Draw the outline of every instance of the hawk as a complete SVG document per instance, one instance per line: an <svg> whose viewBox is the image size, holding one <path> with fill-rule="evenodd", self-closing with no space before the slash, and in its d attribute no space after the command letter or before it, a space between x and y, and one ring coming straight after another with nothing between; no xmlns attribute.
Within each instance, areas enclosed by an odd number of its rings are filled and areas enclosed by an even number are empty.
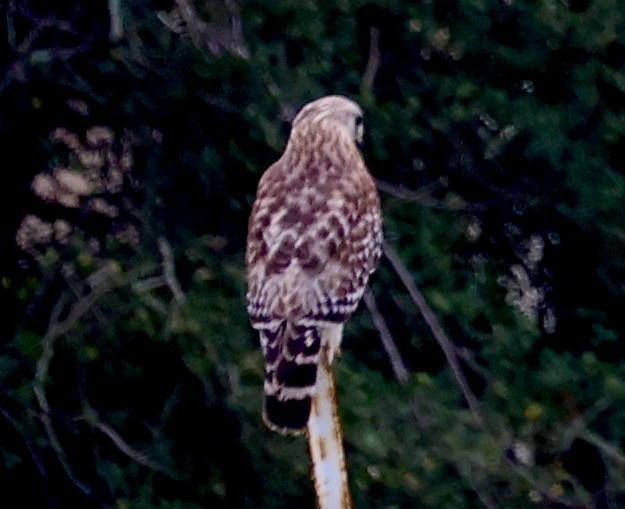
<svg viewBox="0 0 625 509"><path fill-rule="evenodd" d="M379 195L358 148L363 136L363 112L356 103L342 96L326 96L304 106L295 117L284 153L261 177L249 221L246 255L247 307L253 328L258 330L265 363L263 419L270 429L286 434L300 434L306 429L316 388L317 377L321 354L330 363L339 349L344 323L357 308L371 274L375 271L381 255L382 223Z"/></svg>

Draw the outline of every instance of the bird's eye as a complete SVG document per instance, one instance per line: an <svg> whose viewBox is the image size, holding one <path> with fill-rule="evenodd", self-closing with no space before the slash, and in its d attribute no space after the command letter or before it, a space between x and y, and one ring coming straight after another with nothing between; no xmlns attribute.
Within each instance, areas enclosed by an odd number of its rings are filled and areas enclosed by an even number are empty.
<svg viewBox="0 0 625 509"><path fill-rule="evenodd" d="M356 144L360 146L362 144L363 140L364 131L363 118L361 115L355 116L354 137Z"/></svg>

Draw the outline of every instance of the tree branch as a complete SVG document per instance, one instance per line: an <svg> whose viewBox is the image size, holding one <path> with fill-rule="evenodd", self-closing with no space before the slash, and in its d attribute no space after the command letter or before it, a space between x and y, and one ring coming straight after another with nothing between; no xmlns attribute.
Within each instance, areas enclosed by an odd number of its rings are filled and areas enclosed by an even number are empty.
<svg viewBox="0 0 625 509"><path fill-rule="evenodd" d="M432 193L448 186L448 181L445 177L441 177L435 181L417 190L408 189L404 187L392 184L376 178L376 186L378 190L385 193L402 200L410 202L418 203L425 206L433 208L443 208L440 201L431 198Z"/></svg>
<svg viewBox="0 0 625 509"><path fill-rule="evenodd" d="M408 270L392 247L387 243L383 243L383 249L384 253L402 282L408 291L413 301L417 306L436 340L441 348L467 403L476 423L483 428L484 421L479 403L471 390L458 361L458 357L455 346L448 338L435 315L422 294L419 290Z"/></svg>
<svg viewBox="0 0 625 509"><path fill-rule="evenodd" d="M50 443L70 480L85 494L91 494L91 488L82 482L76 475L70 465L50 418L51 412L45 390L45 385L48 378L49 368L54 355L54 351L56 340L69 332L83 315L90 311L97 300L113 288L113 278L117 273L117 268L113 263L105 265L86 279L83 286L85 290L90 290L90 293L78 301L70 310L66 319L61 320L61 316L68 305L67 298L61 297L54 307L51 313L47 330L42 341L42 352L37 363L33 388L37 401L42 412L40 417Z"/></svg>
<svg viewBox="0 0 625 509"><path fill-rule="evenodd" d="M124 34L123 22L121 14L120 0L108 0L109 16L110 21L109 40L114 43L122 39Z"/></svg>
<svg viewBox="0 0 625 509"><path fill-rule="evenodd" d="M378 308L374 295L368 287L364 295L364 301L371 315L372 320L380 335L380 338L387 354L396 378L402 387L409 382L409 371L405 366L385 320ZM414 396L411 402L411 406L416 422L421 429L425 429L429 426L429 422L421 410L421 406L416 396Z"/></svg>
<svg viewBox="0 0 625 509"><path fill-rule="evenodd" d="M80 480L76 475L70 465L64 450L53 427L50 417L50 409L45 392L44 384L48 377L49 366L54 355L54 344L56 340L60 335L56 333L59 329L57 323L66 303L64 299L60 299L57 303L52 312L50 320L50 325L46 334L43 339L42 349L42 353L37 363L34 384L34 392L39 405L42 411L40 418L51 445L57 456L68 478L85 494L89 495L91 492L91 488Z"/></svg>
<svg viewBox="0 0 625 509"><path fill-rule="evenodd" d="M48 495L49 491L49 480L47 472L43 462L39 455L35 450L33 443L27 438L26 433L22 433L21 428L17 420L4 408L0 407L0 414L10 425L23 443L34 466L41 478L45 494Z"/></svg>
<svg viewBox="0 0 625 509"><path fill-rule="evenodd" d="M384 348L389 358L390 363L396 378L401 385L405 385L408 381L409 377L409 372L405 366L385 320L379 310L374 295L368 287L364 294L364 301L371 315L373 322L379 333Z"/></svg>
<svg viewBox="0 0 625 509"><path fill-rule="evenodd" d="M183 303L185 299L185 295L181 288L176 276L175 269L174 255L170 243L163 237L159 237L158 241L158 245L163 261L162 260L163 270L163 275L165 282L172 293L175 301L179 304Z"/></svg>
<svg viewBox="0 0 625 509"><path fill-rule="evenodd" d="M168 13L160 12L156 15L162 23L170 30L180 35L188 35L196 47L215 56L220 56L226 51L244 59L249 59L249 51L244 39L241 19L235 2L229 1L215 2L211 4L212 9L210 22L205 21L199 14L195 7L193 0L175 0L176 7Z"/></svg>
<svg viewBox="0 0 625 509"><path fill-rule="evenodd" d="M138 464L177 480L183 478L180 475L167 469L158 463L150 459L147 455L136 450L127 443L120 434L107 424L100 421L91 413L86 417L86 421L91 424L109 438L118 450Z"/></svg>
<svg viewBox="0 0 625 509"><path fill-rule="evenodd" d="M625 455L618 448L611 444L601 437L596 434L589 431L587 431L581 434L582 438L602 451L603 453L621 466L625 468Z"/></svg>
<svg viewBox="0 0 625 509"><path fill-rule="evenodd" d="M370 35L369 56L366 68L361 81L361 94L371 94L374 81L381 63L379 43L380 30L376 27L370 27Z"/></svg>

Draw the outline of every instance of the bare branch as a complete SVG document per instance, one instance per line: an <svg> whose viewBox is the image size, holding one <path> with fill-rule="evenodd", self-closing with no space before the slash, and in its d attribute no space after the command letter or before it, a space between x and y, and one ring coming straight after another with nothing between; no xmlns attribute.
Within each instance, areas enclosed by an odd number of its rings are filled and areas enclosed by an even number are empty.
<svg viewBox="0 0 625 509"><path fill-rule="evenodd" d="M492 498L489 494L484 492L477 486L473 483L469 481L471 485L472 490L476 493L480 501L488 509L499 509L498 505Z"/></svg>
<svg viewBox="0 0 625 509"><path fill-rule="evenodd" d="M163 259L162 263L163 265L163 277L168 287L172 293L176 303L183 303L185 299L185 295L181 288L176 276L175 269L174 255L170 243L163 237L159 237L158 242L159 250Z"/></svg>
<svg viewBox="0 0 625 509"><path fill-rule="evenodd" d="M50 417L50 409L45 392L44 384L48 376L49 366L54 355L54 344L59 335L56 334L58 320L66 304L65 300L61 299L53 309L50 320L50 325L46 334L43 339L43 345L42 353L37 363L34 384L34 392L39 405L42 411L40 417L45 430L51 445L68 477L84 494L91 494L91 488L80 480L76 475L70 465L64 450L53 427Z"/></svg>
<svg viewBox="0 0 625 509"><path fill-rule="evenodd" d="M376 27L370 27L370 35L369 56L366 68L362 78L361 87L361 94L371 94L374 81L381 63L379 43L380 30Z"/></svg>
<svg viewBox="0 0 625 509"><path fill-rule="evenodd" d="M436 181L417 190L406 189L405 187L394 185L376 178L376 186L380 191L405 201L418 203L433 208L442 208L441 202L432 198L431 195L434 192L447 187L448 183L446 178L442 177Z"/></svg>
<svg viewBox="0 0 625 509"><path fill-rule="evenodd" d="M526 480L533 489L530 497L539 499L540 502L545 503L545 500L549 502L551 508L553 504L558 504L557 507L575 509L581 507L578 503L569 497L557 494L552 490L550 485L535 478L528 469L510 461L506 461L514 473Z"/></svg>
<svg viewBox="0 0 625 509"><path fill-rule="evenodd" d="M474 490L482 504L488 509L499 509L499 507L491 497L487 494L482 492L478 489L474 487Z"/></svg>
<svg viewBox="0 0 625 509"><path fill-rule="evenodd" d="M90 311L97 300L113 288L114 276L118 273L115 264L107 264L91 275L84 281L84 288L90 290L90 293L78 301L70 310L65 321L60 318L68 303L67 297L61 297L52 310L47 330L42 341L42 352L36 366L35 378L33 384L35 396L42 412L40 418L42 422L50 443L70 480L85 494L91 493L91 488L82 482L76 475L70 465L64 450L54 428L50 417L51 411L45 391L45 385L48 378L49 368L54 355L54 348L57 339L69 332L83 315Z"/></svg>
<svg viewBox="0 0 625 509"><path fill-rule="evenodd" d="M605 455L623 467L625 467L625 456L622 451L596 434L589 431L587 431L581 434L581 437L602 451Z"/></svg>
<svg viewBox="0 0 625 509"><path fill-rule="evenodd" d="M132 283L132 289L136 292L140 294L148 293L156 289L160 288L166 284L162 275L149 277Z"/></svg>
<svg viewBox="0 0 625 509"><path fill-rule="evenodd" d="M407 385L409 378L409 371L405 366L385 320L379 310L374 295L368 287L364 295L364 301L371 315L374 324L378 330L383 346L386 351L396 378L401 385ZM416 396L414 396L411 402L411 406L415 420L421 429L426 429L429 425L428 421L421 409L420 404Z"/></svg>
<svg viewBox="0 0 625 509"><path fill-rule="evenodd" d="M456 196L456 200L448 199L444 199L440 200L432 197L432 193L449 188L449 181L446 176L442 176L434 182L424 186L416 190L409 189L380 180L376 178L376 186L380 191L389 195L407 202L414 202L429 208L440 210L446 210L458 212L476 212L488 210L501 204L502 198L487 200L477 203L476 202L468 203Z"/></svg>
<svg viewBox="0 0 625 509"><path fill-rule="evenodd" d="M412 277L400 258L394 250L388 243L383 243L383 249L384 253L409 293L413 301L417 306L435 338L442 350L467 403L476 423L483 428L484 422L480 406L468 383L460 366L455 346L448 338L435 315L427 303L424 297L417 287Z"/></svg>
<svg viewBox="0 0 625 509"><path fill-rule="evenodd" d="M89 422L110 439L115 446L125 455L135 462L145 467L163 474L174 479L180 479L181 476L167 469L158 463L147 457L147 455L136 450L127 443L120 434L107 424L103 423L93 416L91 416L86 419Z"/></svg>
<svg viewBox="0 0 625 509"><path fill-rule="evenodd" d="M390 361L395 376L401 385L405 385L408 381L409 377L409 372L405 366L386 323L377 306L375 298L368 287L364 294L364 301L371 315L374 324L379 332L381 341Z"/></svg>
<svg viewBox="0 0 625 509"><path fill-rule="evenodd" d="M120 0L109 0L108 2L110 23L109 38L110 42L116 42L122 39L124 34L123 22L121 14Z"/></svg>
<svg viewBox="0 0 625 509"><path fill-rule="evenodd" d="M90 35L77 31L70 21L59 19L54 16L40 17L29 8L28 2L11 0L6 9L6 42L17 54L14 60L0 79L0 93L15 81L27 81L29 67L53 61L66 59L86 51L90 46L91 42ZM73 47L67 48L57 46L36 49L40 44L35 44L50 33L70 34L82 42ZM16 27L21 27L23 31L27 25L28 32L20 36Z"/></svg>
<svg viewBox="0 0 625 509"><path fill-rule="evenodd" d="M0 406L0 415L7 421L24 445L36 470L41 478L45 493L47 494L49 490L49 481L47 472L43 461L35 449L32 439L29 439L27 433L23 433L19 422L4 408Z"/></svg>
<svg viewBox="0 0 625 509"><path fill-rule="evenodd" d="M220 56L226 51L244 59L249 59L249 51L245 43L240 15L237 10L235 2L228 1L216 2L212 5L212 18L210 22L204 21L195 8L193 0L175 0L176 7L168 13L160 12L156 15L164 25L176 34L189 36L196 47L215 56Z"/></svg>

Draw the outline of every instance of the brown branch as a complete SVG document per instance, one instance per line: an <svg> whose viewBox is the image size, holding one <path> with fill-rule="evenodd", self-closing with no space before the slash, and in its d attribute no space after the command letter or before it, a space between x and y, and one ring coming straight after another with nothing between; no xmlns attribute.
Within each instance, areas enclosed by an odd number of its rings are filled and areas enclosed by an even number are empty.
<svg viewBox="0 0 625 509"><path fill-rule="evenodd" d="M86 420L110 439L117 449L136 463L145 467L163 474L173 479L183 479L180 475L167 469L158 463L150 459L147 455L136 450L127 443L120 434L107 424L100 421L92 414L86 417Z"/></svg>
<svg viewBox="0 0 625 509"><path fill-rule="evenodd" d="M574 509L581 507L577 502L568 496L558 495L553 491L548 483L541 481L532 476L529 470L508 460L507 462L513 472L522 478L533 488L533 492L540 496L542 502L548 501L550 507L557 505L558 507Z"/></svg>
<svg viewBox="0 0 625 509"><path fill-rule="evenodd" d="M373 322L379 333L384 348L389 358L390 363L396 378L402 387L409 382L409 371L405 366L389 329L384 318L379 310L374 296L370 289L366 289L364 296L364 301L371 315ZM411 402L411 406L415 420L418 425L421 429L425 429L429 426L429 422L421 410L421 406L416 396L414 396Z"/></svg>
<svg viewBox="0 0 625 509"><path fill-rule="evenodd" d="M499 198L490 200L486 200L479 203L467 203L456 195L455 199L445 199L441 200L433 198L432 194L438 191L447 189L449 186L449 180L446 176L442 176L435 181L416 190L409 189L402 186L396 185L377 179L376 180L376 187L382 192L399 199L408 202L417 203L426 207L439 210L445 210L457 212L476 212L483 211L497 206L502 203L503 198Z"/></svg>
<svg viewBox="0 0 625 509"><path fill-rule="evenodd" d="M157 17L165 26L176 34L188 36L196 47L204 52L220 57L225 51L244 59L249 59L249 51L244 39L241 18L234 2L229 1L215 2L212 6L211 21L207 22L202 18L195 7L193 0L175 0L176 7L168 13L162 12L157 13Z"/></svg>
<svg viewBox="0 0 625 509"><path fill-rule="evenodd" d="M50 409L44 386L46 380L48 376L49 366L54 355L54 346L56 339L60 336L55 332L59 329L56 325L66 304L65 299L60 299L52 310L50 321L50 325L42 343L42 352L36 366L35 380L33 385L35 396L42 411L40 418L49 441L52 448L55 452L67 476L83 493L87 495L91 493L91 488L80 480L74 472L71 466L54 428L50 416Z"/></svg>
<svg viewBox="0 0 625 509"><path fill-rule="evenodd" d="M7 409L0 407L0 414L11 427L13 431L19 438L27 452L33 465L41 479L45 495L48 495L49 491L49 477L43 460L38 453L39 448L34 445L34 439L30 438L23 432L23 428L18 420L11 415Z"/></svg>
<svg viewBox="0 0 625 509"><path fill-rule="evenodd" d="M27 70L29 66L35 66L43 62L47 62L57 59L64 59L87 50L87 44L84 42L76 47L61 49L57 47L42 49L35 49L36 43L46 32L51 31L70 34L84 40L83 34L78 33L68 21L60 20L53 17L41 18L37 16L26 6L27 2L9 2L6 14L7 33L6 37L8 45L17 53L16 57L0 80L0 93L15 81L27 81ZM28 32L18 40L16 25L20 26L23 19L32 26Z"/></svg>
<svg viewBox="0 0 625 509"><path fill-rule="evenodd" d="M361 94L371 94L373 84L381 63L379 43L380 30L376 27L370 27L370 35L369 56L366 68L362 78L361 87Z"/></svg>
<svg viewBox="0 0 625 509"><path fill-rule="evenodd" d="M441 176L438 180L417 190L408 189L402 186L394 185L376 178L376 186L380 191L405 201L417 203L432 208L443 208L440 200L436 200L431 197L432 193L445 188L448 186L448 180Z"/></svg>
<svg viewBox="0 0 625 509"><path fill-rule="evenodd" d="M448 338L437 318L429 306L425 298L416 285L410 273L400 258L395 251L388 243L384 243L383 248L384 253L402 282L408 291L413 301L417 306L436 340L441 348L467 403L476 423L483 428L484 421L479 403L471 390L460 365L455 346Z"/></svg>
<svg viewBox="0 0 625 509"><path fill-rule="evenodd" d="M484 492L477 486L473 483L469 481L471 488L477 495L480 501L488 509L499 509L499 505L495 502L489 494Z"/></svg>
<svg viewBox="0 0 625 509"><path fill-rule="evenodd" d="M368 287L364 294L364 301L371 315L372 320L380 335L381 340L388 357L395 376L401 385L406 385L409 379L409 372L405 366L385 320L379 310L374 295Z"/></svg>
<svg viewBox="0 0 625 509"><path fill-rule="evenodd" d="M625 467L625 455L618 448L611 444L601 437L596 434L589 431L587 431L581 434L582 438L602 451L603 453L622 467Z"/></svg>
<svg viewBox="0 0 625 509"><path fill-rule="evenodd" d="M91 493L91 488L82 482L75 474L69 462L50 418L51 411L45 391L45 385L48 378L49 368L53 358L56 340L69 332L83 315L90 311L97 300L111 290L114 285L114 279L118 270L115 264L110 263L105 265L99 270L88 277L84 283L84 289L90 289L91 293L79 300L70 310L66 319L60 319L68 303L66 298L62 297L56 304L51 313L47 330L42 341L42 352L37 362L33 387L34 393L42 413L40 417L50 443L69 479L85 494Z"/></svg>
<svg viewBox="0 0 625 509"><path fill-rule="evenodd" d="M179 304L183 303L185 300L185 295L181 288L176 276L175 269L174 253L168 241L163 237L159 237L158 242L158 247L162 257L163 275L164 280L173 295L175 301Z"/></svg>
<svg viewBox="0 0 625 509"><path fill-rule="evenodd" d="M109 36L109 40L114 43L122 39L124 34L123 22L121 14L120 0L108 0L109 15L110 25Z"/></svg>

